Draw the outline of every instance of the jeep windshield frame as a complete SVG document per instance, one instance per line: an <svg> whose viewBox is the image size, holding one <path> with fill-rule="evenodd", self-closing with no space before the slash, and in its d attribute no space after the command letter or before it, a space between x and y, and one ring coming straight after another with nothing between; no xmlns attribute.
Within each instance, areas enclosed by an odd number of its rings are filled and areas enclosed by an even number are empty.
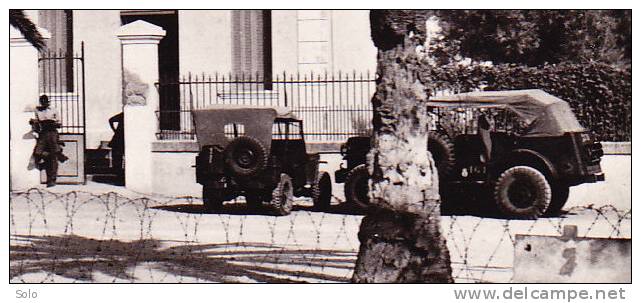
<svg viewBox="0 0 641 303"><path fill-rule="evenodd" d="M470 108L504 108L515 114L516 118L524 123L526 131L521 135L526 136L560 136L569 132L584 132L585 128L581 126L568 103L563 100L538 89L530 90L494 91L475 92L434 97L430 98L427 103L427 107Z"/></svg>

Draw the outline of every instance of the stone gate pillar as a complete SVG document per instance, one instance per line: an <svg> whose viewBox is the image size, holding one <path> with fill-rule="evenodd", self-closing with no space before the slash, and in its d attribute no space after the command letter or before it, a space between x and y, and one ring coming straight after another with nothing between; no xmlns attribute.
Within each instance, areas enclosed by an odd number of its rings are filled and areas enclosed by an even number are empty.
<svg viewBox="0 0 641 303"><path fill-rule="evenodd" d="M31 127L28 122L34 115L35 108L38 104L39 90L38 85L38 51L24 37L19 31L10 26L10 101L10 190L22 190L37 186L40 182L40 172L30 160L36 141L35 137L31 132ZM46 30L39 28L41 35L44 39L50 39L50 35Z"/></svg>
<svg viewBox="0 0 641 303"><path fill-rule="evenodd" d="M162 28L144 21L140 20L121 27L116 34L122 44L124 114L125 160L125 184L127 188L138 192L148 194L152 194L152 174L153 170L152 155L152 146L158 126L156 112L159 107L159 98L158 91L155 85L159 78L158 45L166 33Z"/></svg>

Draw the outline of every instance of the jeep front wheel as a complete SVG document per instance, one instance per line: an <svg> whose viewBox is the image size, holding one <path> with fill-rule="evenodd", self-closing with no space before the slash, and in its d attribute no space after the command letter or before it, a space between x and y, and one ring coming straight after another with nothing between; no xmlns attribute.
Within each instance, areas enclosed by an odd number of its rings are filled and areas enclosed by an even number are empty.
<svg viewBox="0 0 641 303"><path fill-rule="evenodd" d="M203 191L202 196L205 209L209 212L213 212L221 209L223 204L224 196L223 192L219 189L216 189L210 186L203 186Z"/></svg>
<svg viewBox="0 0 641 303"><path fill-rule="evenodd" d="M325 210L329 209L331 203L332 191L332 186L331 179L328 173L321 171L318 175L316 180L312 187L312 198L315 209L320 210Z"/></svg>
<svg viewBox="0 0 641 303"><path fill-rule="evenodd" d="M504 171L497 180L494 193L495 200L500 211L511 218L526 219L535 219L544 214L551 200L552 192L550 185L543 174L534 168L526 166L515 166Z"/></svg>
<svg viewBox="0 0 641 303"><path fill-rule="evenodd" d="M369 188L368 184L369 180L369 173L366 164L361 164L352 169L347 175L345 184L344 188L345 196L347 202L358 207L362 209L367 209L370 203L368 194L369 192Z"/></svg>
<svg viewBox="0 0 641 303"><path fill-rule="evenodd" d="M272 197L271 204L276 215L284 216L290 214L293 207L293 187L291 177L283 173L280 177L279 181L272 193Z"/></svg>

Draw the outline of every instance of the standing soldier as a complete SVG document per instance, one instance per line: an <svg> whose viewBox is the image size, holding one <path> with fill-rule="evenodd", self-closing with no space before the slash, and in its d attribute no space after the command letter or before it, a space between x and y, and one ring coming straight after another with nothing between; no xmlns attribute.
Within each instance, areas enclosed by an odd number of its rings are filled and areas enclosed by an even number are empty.
<svg viewBox="0 0 641 303"><path fill-rule="evenodd" d="M47 182L47 187L55 187L58 167L58 161L63 162L69 159L62 154L62 150L57 129L61 126L58 118L58 114L55 108L50 107L49 99L47 95L42 95L39 99L40 106L36 107L35 119L31 119L30 123L38 134L38 138L34 152L34 156L37 164L42 164L46 170Z"/></svg>

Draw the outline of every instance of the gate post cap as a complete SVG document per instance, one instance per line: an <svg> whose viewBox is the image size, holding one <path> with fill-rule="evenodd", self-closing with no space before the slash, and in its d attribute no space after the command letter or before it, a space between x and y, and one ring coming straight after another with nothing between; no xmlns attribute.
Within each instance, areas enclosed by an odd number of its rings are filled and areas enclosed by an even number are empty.
<svg viewBox="0 0 641 303"><path fill-rule="evenodd" d="M142 20L138 20L131 23L121 26L117 32L116 31L116 36L121 40L123 44L158 44L161 39L166 35L166 31L161 27Z"/></svg>

